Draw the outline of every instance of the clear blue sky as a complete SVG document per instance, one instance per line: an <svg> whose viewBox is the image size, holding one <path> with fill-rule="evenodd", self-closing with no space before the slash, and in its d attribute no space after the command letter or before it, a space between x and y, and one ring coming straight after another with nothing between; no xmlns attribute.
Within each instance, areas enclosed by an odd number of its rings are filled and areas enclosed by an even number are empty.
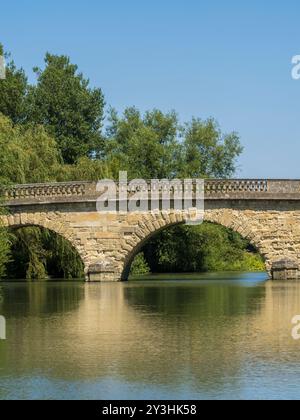
<svg viewBox="0 0 300 420"><path fill-rule="evenodd" d="M46 51L67 54L91 80L91 84L103 88L107 103L122 111L124 107L134 105L143 110L157 107L165 111L175 109L179 114L182 121L198 116L204 118L211 116L216 118L224 131L238 130L245 149L237 175L241 177L265 177L300 178L300 82L291 78L292 56L300 53L300 4L298 0L276 1L251 1L148 0L112 0L108 1L90 0L85 1L69 0L17 0L1 4L0 40L12 54L17 64L24 68L33 82L32 66L43 64L43 56Z"/></svg>

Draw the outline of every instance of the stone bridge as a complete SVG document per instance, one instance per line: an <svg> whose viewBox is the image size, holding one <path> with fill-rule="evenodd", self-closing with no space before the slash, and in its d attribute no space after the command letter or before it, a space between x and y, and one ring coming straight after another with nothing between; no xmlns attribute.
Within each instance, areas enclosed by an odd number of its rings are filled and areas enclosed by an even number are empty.
<svg viewBox="0 0 300 420"><path fill-rule="evenodd" d="M96 203L100 193L95 182L72 182L66 183L19 185L7 188L2 193L5 197L5 204L8 209L7 214L0 216L5 226L13 228L25 226L39 226L50 230L64 237L75 247L84 262L87 281L119 281L128 279L130 266L135 256L148 239L160 231L174 225L184 223L184 212L172 208L172 199L169 209L139 212L128 212L116 211L98 212ZM300 181L288 180L206 180L205 185L205 205L204 220L222 225L239 233L253 244L264 258L268 273L274 277L293 278L298 275L298 264L300 264ZM150 184L147 184L146 193L150 192ZM128 187L130 197L132 189Z"/></svg>

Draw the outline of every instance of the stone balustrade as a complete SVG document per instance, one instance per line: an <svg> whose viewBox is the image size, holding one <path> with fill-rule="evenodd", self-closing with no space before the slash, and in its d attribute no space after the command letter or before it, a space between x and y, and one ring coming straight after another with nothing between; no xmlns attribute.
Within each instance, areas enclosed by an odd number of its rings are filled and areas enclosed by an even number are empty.
<svg viewBox="0 0 300 420"><path fill-rule="evenodd" d="M237 193L268 192L268 180L205 180L205 190L206 194L231 193Z"/></svg>
<svg viewBox="0 0 300 420"><path fill-rule="evenodd" d="M258 180L244 179L226 180L210 179L205 181L205 198L209 200L220 199L274 199L278 200L283 199L300 200L300 180ZM34 203L94 201L105 191L105 187L97 189L97 183L93 182L66 182L62 183L28 184L10 186L3 189L1 194L6 204L13 205ZM117 184L117 191L127 189L129 195L141 189L150 192L153 186L149 180L143 187L133 183L125 184ZM159 189L160 193L169 188L165 183L161 182L154 186L154 189ZM177 188L182 188L177 184L173 184L170 180L170 190L174 193ZM193 180L194 192L196 192L197 182Z"/></svg>
<svg viewBox="0 0 300 420"><path fill-rule="evenodd" d="M27 199L41 197L47 197L80 196L84 196L86 191L86 183L73 183L64 183L42 184L21 185L17 185L9 187L4 190L4 196L6 200L17 200L27 198Z"/></svg>

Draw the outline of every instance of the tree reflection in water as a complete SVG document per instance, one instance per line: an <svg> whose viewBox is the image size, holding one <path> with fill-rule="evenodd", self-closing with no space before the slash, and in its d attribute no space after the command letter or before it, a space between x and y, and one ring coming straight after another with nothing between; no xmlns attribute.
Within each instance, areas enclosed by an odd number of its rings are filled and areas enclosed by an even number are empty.
<svg viewBox="0 0 300 420"><path fill-rule="evenodd" d="M56 283L3 285L4 300L1 309L7 317L9 338L2 348L0 377L5 374L13 382L21 376L38 374L51 380L67 383L89 383L98 384L100 396L104 397L108 395L103 381L109 380L129 384L137 390L153 386L167 388L172 396L178 396L182 388L188 389L196 395L238 388L239 382L250 368L254 371L257 363L280 363L282 357L290 362L298 361L298 344L290 339L291 319L300 309L300 283L284 283L263 282L257 273L244 282L219 280L211 281L185 281L140 282L117 284L54 284Z"/></svg>

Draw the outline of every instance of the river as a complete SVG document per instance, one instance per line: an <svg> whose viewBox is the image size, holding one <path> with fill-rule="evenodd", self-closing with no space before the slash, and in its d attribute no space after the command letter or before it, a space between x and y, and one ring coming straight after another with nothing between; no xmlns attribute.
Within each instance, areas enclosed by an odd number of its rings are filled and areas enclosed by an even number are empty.
<svg viewBox="0 0 300 420"><path fill-rule="evenodd" d="M300 282L271 282L264 273L227 273L189 276L156 276L126 283L108 284L87 284L76 282L0 283L0 314L6 318L7 340L0 340L0 399L281 399L300 399L300 342L292 338L292 318L300 313Z"/></svg>

